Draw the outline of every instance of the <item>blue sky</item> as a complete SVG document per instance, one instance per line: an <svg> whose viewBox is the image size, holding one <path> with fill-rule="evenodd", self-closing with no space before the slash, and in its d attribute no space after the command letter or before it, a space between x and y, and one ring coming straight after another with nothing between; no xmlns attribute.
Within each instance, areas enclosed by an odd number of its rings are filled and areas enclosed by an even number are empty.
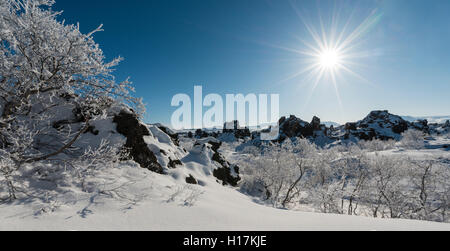
<svg viewBox="0 0 450 251"><path fill-rule="evenodd" d="M381 109L400 115L424 116L450 115L450 0L364 0L358 1L304 0L300 1L268 0L138 0L119 1L115 0L57 0L54 10L65 10L61 18L70 23L80 22L82 32L88 32L103 23L105 31L94 36L109 59L120 55L126 59L117 69L116 75L120 80L130 76L137 90L136 95L143 97L148 106L147 122L161 122L169 125L172 112L176 109L170 106L172 97L180 92L193 96L194 85L202 85L205 93L217 93L223 95L230 93L280 93L280 115L292 114L309 121L315 114L325 121L335 121L341 123L361 119L372 110ZM339 34L348 21L344 35L348 35L369 17L376 17L360 36L352 42L351 54L357 56L347 67L360 77L340 70L336 82L341 102L337 98L336 91L328 74L321 80L313 91L315 75L303 74L283 82L288 77L303 70L311 64L311 57L293 51L311 51L305 43L316 44L306 28L305 23L321 33L321 19L326 37L330 35L333 13L336 18L336 30Z"/></svg>

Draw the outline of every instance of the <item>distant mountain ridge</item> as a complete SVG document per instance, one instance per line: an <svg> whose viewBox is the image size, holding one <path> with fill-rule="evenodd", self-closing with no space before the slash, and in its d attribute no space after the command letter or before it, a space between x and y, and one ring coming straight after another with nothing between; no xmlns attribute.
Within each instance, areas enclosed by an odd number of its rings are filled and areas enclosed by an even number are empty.
<svg viewBox="0 0 450 251"><path fill-rule="evenodd" d="M341 124L331 121L326 121L321 123L327 126L328 127L332 127L330 126L337 127L341 126Z"/></svg>
<svg viewBox="0 0 450 251"><path fill-rule="evenodd" d="M430 123L435 123L439 124L444 123L448 120L450 120L450 115L446 116L423 116L419 117L411 116L402 116L403 119L409 122L416 122L420 120L427 120L429 124Z"/></svg>

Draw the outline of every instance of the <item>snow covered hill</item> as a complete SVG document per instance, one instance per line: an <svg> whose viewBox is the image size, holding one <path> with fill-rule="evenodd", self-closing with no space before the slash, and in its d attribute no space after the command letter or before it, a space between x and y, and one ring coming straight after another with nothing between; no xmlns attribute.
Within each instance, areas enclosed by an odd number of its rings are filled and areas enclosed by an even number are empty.
<svg viewBox="0 0 450 251"><path fill-rule="evenodd" d="M254 231L259 230L265 231L282 230L350 230L403 230L407 231L422 230L450 230L450 224L405 220L374 219L372 218L303 212L276 209L255 203L252 198L247 196L232 188L223 186L205 176L203 169L208 167L196 162L188 162L185 170L196 174L203 182L201 186L183 184L184 180L179 177L160 175L141 168L136 165L122 165L119 169L104 170L98 179L105 182L104 192L96 194L78 193L74 195L64 203L60 201L51 211L45 212L39 211L37 205L17 203L10 205L0 205L0 211L1 219L0 230L183 230L187 231L202 230ZM108 185L106 181L114 178L118 178L116 182ZM124 183L129 185L120 188ZM107 189L116 189L114 192Z"/></svg>

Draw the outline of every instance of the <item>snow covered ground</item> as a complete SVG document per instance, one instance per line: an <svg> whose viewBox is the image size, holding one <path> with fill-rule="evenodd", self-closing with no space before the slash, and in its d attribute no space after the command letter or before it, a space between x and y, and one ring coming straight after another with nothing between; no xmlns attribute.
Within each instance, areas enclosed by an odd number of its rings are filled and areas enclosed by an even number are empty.
<svg viewBox="0 0 450 251"><path fill-rule="evenodd" d="M25 203L17 202L12 205L0 205L0 230L182 230L191 231L195 230L232 231L243 230L247 231L262 230L374 230L382 231L387 230L450 230L450 224L445 224L421 221L383 219L290 211L277 209L258 204L249 197L232 188L223 186L214 182L205 175L196 177L203 180L203 186L185 185L178 180L176 175L165 176L156 174L129 163L116 169L106 169L96 175L96 182L104 183L104 190L96 193L85 193L74 191L66 195L59 202L51 203L55 206L51 208L41 208L39 203ZM202 165L192 162L187 164L189 170L195 170L198 176L201 172ZM114 179L118 180L112 184L107 182Z"/></svg>

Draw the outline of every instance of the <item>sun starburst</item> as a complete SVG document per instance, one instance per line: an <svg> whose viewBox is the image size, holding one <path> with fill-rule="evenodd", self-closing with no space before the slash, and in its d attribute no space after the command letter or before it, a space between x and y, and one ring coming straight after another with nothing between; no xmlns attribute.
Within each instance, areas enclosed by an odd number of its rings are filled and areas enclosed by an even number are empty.
<svg viewBox="0 0 450 251"><path fill-rule="evenodd" d="M359 51L359 46L365 35L380 21L382 14L376 10L371 11L368 15L359 25L351 19L353 14L349 16L347 20L342 20L339 13L335 11L331 17L329 26L325 25L323 20L319 13L318 21L314 22L316 26L307 21L305 17L307 13L301 11L293 4L291 5L304 25L310 38L295 36L301 42L302 48L291 48L279 46L273 46L300 55L307 64L298 71L279 82L283 82L307 75L303 78L304 82L311 80L312 87L306 102L305 106L308 104L316 88L322 80L327 79L333 85L341 111L343 110L339 90L339 84L344 74L357 78L362 82L371 84L372 83L356 72L355 67L362 66L361 59L371 55L366 51Z"/></svg>
<svg viewBox="0 0 450 251"><path fill-rule="evenodd" d="M328 49L326 50L321 52L319 56L318 54L318 59L320 66L324 68L330 70L335 69L340 66L341 60L341 56L338 51L337 51L334 49Z"/></svg>

